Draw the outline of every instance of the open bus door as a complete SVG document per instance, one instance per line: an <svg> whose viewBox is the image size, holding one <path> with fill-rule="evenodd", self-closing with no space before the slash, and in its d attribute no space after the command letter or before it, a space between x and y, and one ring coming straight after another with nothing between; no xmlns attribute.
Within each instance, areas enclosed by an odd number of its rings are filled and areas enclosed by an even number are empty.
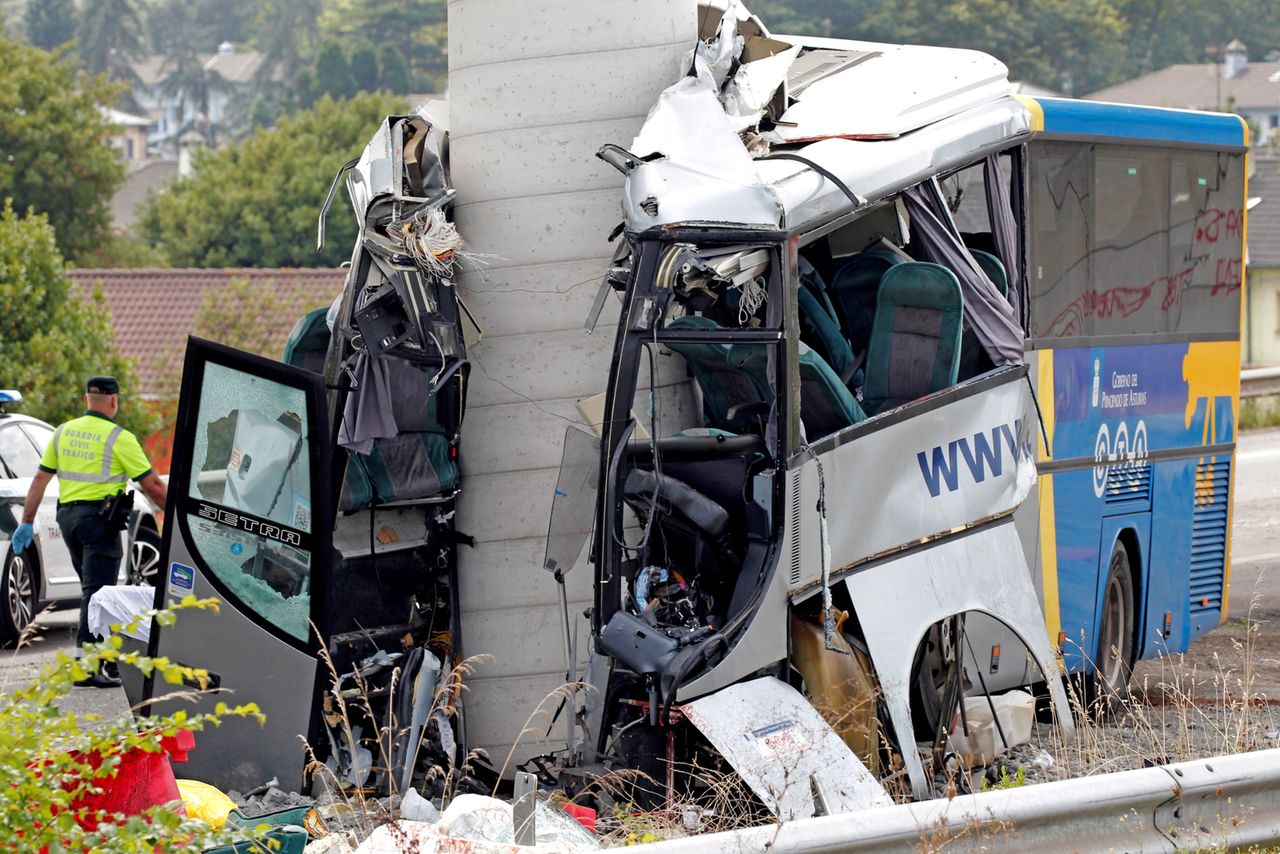
<svg viewBox="0 0 1280 854"><path fill-rule="evenodd" d="M218 703L257 703L267 717L263 725L252 719L232 719L202 732L185 773L224 789L251 790L277 776L283 788L301 789L307 759L302 739L314 742L320 685L317 628L321 628L323 595L330 578L334 510L324 381L320 375L192 337L186 353L164 532L165 567L156 592L157 608L181 601L187 595L218 598L219 611L183 610L176 628L152 627L149 654L209 671L208 691L196 695L194 712L209 711ZM144 699L160 701L171 687L148 677Z"/></svg>

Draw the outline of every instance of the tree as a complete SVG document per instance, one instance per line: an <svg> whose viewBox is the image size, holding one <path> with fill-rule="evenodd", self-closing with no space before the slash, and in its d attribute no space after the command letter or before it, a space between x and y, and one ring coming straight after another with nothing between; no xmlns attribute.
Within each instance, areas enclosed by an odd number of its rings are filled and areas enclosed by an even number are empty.
<svg viewBox="0 0 1280 854"><path fill-rule="evenodd" d="M279 80L292 81L301 69L307 65L317 33L317 22L321 13L321 0L262 0L250 31L254 47L265 55L265 59L256 72L258 90L266 95L279 91Z"/></svg>
<svg viewBox="0 0 1280 854"><path fill-rule="evenodd" d="M379 82L379 71L376 54L371 45L364 43L352 53L350 65L358 91L370 92L378 90Z"/></svg>
<svg viewBox="0 0 1280 854"><path fill-rule="evenodd" d="M404 0L398 3L387 3L382 0L328 0L320 20L322 36L340 41L367 42L395 47L408 62L411 87L394 91L407 92L412 88L422 91L429 89L441 90L447 76L447 59L446 0Z"/></svg>
<svg viewBox="0 0 1280 854"><path fill-rule="evenodd" d="M113 101L118 90L103 78L85 75L72 59L0 38L0 54L7 58L0 65L0 153L0 199L11 199L17 213L40 212L47 214L63 254L77 261L105 239L110 222L109 201L123 177L123 169L108 141L112 131L98 108Z"/></svg>
<svg viewBox="0 0 1280 854"><path fill-rule="evenodd" d="M259 130L250 137L215 152L205 151L196 156L194 176L180 180L146 204L140 220L141 231L177 266L218 267L336 266L349 257L356 223L340 196L329 216L328 238L322 254L315 251L316 220L334 173L342 163L359 155L383 119L390 114L403 113L407 107L402 98L366 93L344 102L323 97L312 109L279 119L274 130Z"/></svg>
<svg viewBox="0 0 1280 854"><path fill-rule="evenodd" d="M138 78L129 61L140 58L145 52L143 14L139 0L87 0L82 6L76 36L77 50L88 70L96 74L104 73L115 79L135 84Z"/></svg>
<svg viewBox="0 0 1280 854"><path fill-rule="evenodd" d="M405 58L398 48L392 45L384 45L379 49L378 58L379 77L378 88L393 93L402 95L409 94L411 90L408 67Z"/></svg>
<svg viewBox="0 0 1280 854"><path fill-rule="evenodd" d="M351 98L357 92L357 84L350 65L340 45L335 40L328 40L322 46L316 60L313 72L313 81L317 95L327 95L335 99Z"/></svg>
<svg viewBox="0 0 1280 854"><path fill-rule="evenodd" d="M85 379L96 374L113 374L126 392L138 388L133 364L118 353L113 344L110 312L100 289L88 296L79 292L68 276L50 224L43 215L19 216L8 202L0 212L0 353L5 354L0 366L5 386L19 388L27 401L22 411L55 424L80 414ZM142 437L154 431L158 422L152 412L142 405L129 405L121 408L120 422Z"/></svg>
<svg viewBox="0 0 1280 854"><path fill-rule="evenodd" d="M75 37L75 10L73 0L28 0L26 8L25 18L27 37L33 46L48 50L59 47Z"/></svg>
<svg viewBox="0 0 1280 854"><path fill-rule="evenodd" d="M188 118L210 146L216 144L216 130L210 120L210 104L213 94L227 88L226 82L218 72L206 67L205 59L198 50L205 32L200 22L195 16L195 9L184 0L170 0L156 11L163 14L167 22L156 34L159 48L164 55L161 71L160 89L172 103L178 105L184 121L176 136L184 130Z"/></svg>

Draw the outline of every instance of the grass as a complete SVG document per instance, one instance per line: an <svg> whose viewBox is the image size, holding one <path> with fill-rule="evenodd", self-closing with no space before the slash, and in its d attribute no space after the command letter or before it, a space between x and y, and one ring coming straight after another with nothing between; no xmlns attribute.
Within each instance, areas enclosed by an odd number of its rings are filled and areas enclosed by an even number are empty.
<svg viewBox="0 0 1280 854"><path fill-rule="evenodd" d="M1130 686L1130 696L1117 702L1108 714L1085 708L1078 691L1071 694L1077 732L1065 741L1054 731L1049 749L1057 760L1054 769L1059 779L1084 776L1256 750L1271 746L1267 733L1274 733L1280 725L1280 710L1259 686L1259 637L1268 623L1255 617L1258 602L1255 598L1245 619L1243 638L1232 640L1232 653L1226 657L1215 654L1209 667L1189 663L1183 653L1163 655L1155 661L1159 673Z"/></svg>
<svg viewBox="0 0 1280 854"><path fill-rule="evenodd" d="M1239 417L1239 430L1270 428L1280 426L1280 396L1264 396L1240 400Z"/></svg>

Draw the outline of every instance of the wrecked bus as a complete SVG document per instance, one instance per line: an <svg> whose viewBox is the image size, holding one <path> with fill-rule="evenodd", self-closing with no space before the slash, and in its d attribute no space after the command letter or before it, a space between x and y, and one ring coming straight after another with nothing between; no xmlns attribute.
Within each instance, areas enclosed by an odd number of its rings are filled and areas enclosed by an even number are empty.
<svg viewBox="0 0 1280 854"><path fill-rule="evenodd" d="M700 704L751 678L750 709L720 724L776 761L767 744L790 725L786 685L836 703L842 738L872 770L884 751L901 755L917 798L933 788L916 743L929 741L941 760L963 698L1045 680L1061 725L1070 727L1058 665L1088 675L1087 694L1104 699L1123 691L1134 659L1178 650L1225 615L1231 462L1238 377L1245 129L1238 117L1014 96L1000 62L972 51L773 36L736 2L704 33L685 78L664 91L630 149L607 145L599 155L626 175L622 245L601 290L621 294L621 317L598 438L570 431L551 524L547 568L561 573L585 552L596 587L579 735L570 734L570 755L582 764L639 768L673 789L672 771L718 739ZM777 785L720 750L761 796Z"/></svg>
<svg viewBox="0 0 1280 854"><path fill-rule="evenodd" d="M197 339L190 340L184 366L164 536L167 572L156 588L157 608L191 595L219 598L219 611L185 611L175 626L152 625L148 652L210 672L196 704L256 701L267 713L265 722L231 721L202 735L188 773L223 789L249 792L273 779L288 790L303 791L308 784L402 792L425 767L452 768L457 742L452 694L442 688L458 659L455 502L461 488L458 459L469 371L465 309L455 293L452 272L460 242L447 213L453 196L441 157L442 132L421 107L410 115L388 117L358 160L345 164L335 179L330 202L342 174L360 227L343 289L331 307L303 317L291 334L281 363ZM167 703L166 688L148 676L137 698L151 705Z"/></svg>

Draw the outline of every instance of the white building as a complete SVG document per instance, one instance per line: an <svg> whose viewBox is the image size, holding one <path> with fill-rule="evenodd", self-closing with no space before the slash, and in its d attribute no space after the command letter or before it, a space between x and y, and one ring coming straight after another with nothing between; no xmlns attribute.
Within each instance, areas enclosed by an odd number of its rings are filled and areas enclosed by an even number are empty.
<svg viewBox="0 0 1280 854"><path fill-rule="evenodd" d="M222 84L210 89L208 116L199 116L197 106L164 92L163 81L168 72L163 55L154 55L132 64L140 82L133 94L138 105L153 122L149 143L152 147L167 147L172 156L180 135L199 120L205 120L214 128L225 127L231 105L238 100L249 98L253 82L264 57L258 52L238 52L230 42L223 42L214 53L202 57L205 70L216 73Z"/></svg>

